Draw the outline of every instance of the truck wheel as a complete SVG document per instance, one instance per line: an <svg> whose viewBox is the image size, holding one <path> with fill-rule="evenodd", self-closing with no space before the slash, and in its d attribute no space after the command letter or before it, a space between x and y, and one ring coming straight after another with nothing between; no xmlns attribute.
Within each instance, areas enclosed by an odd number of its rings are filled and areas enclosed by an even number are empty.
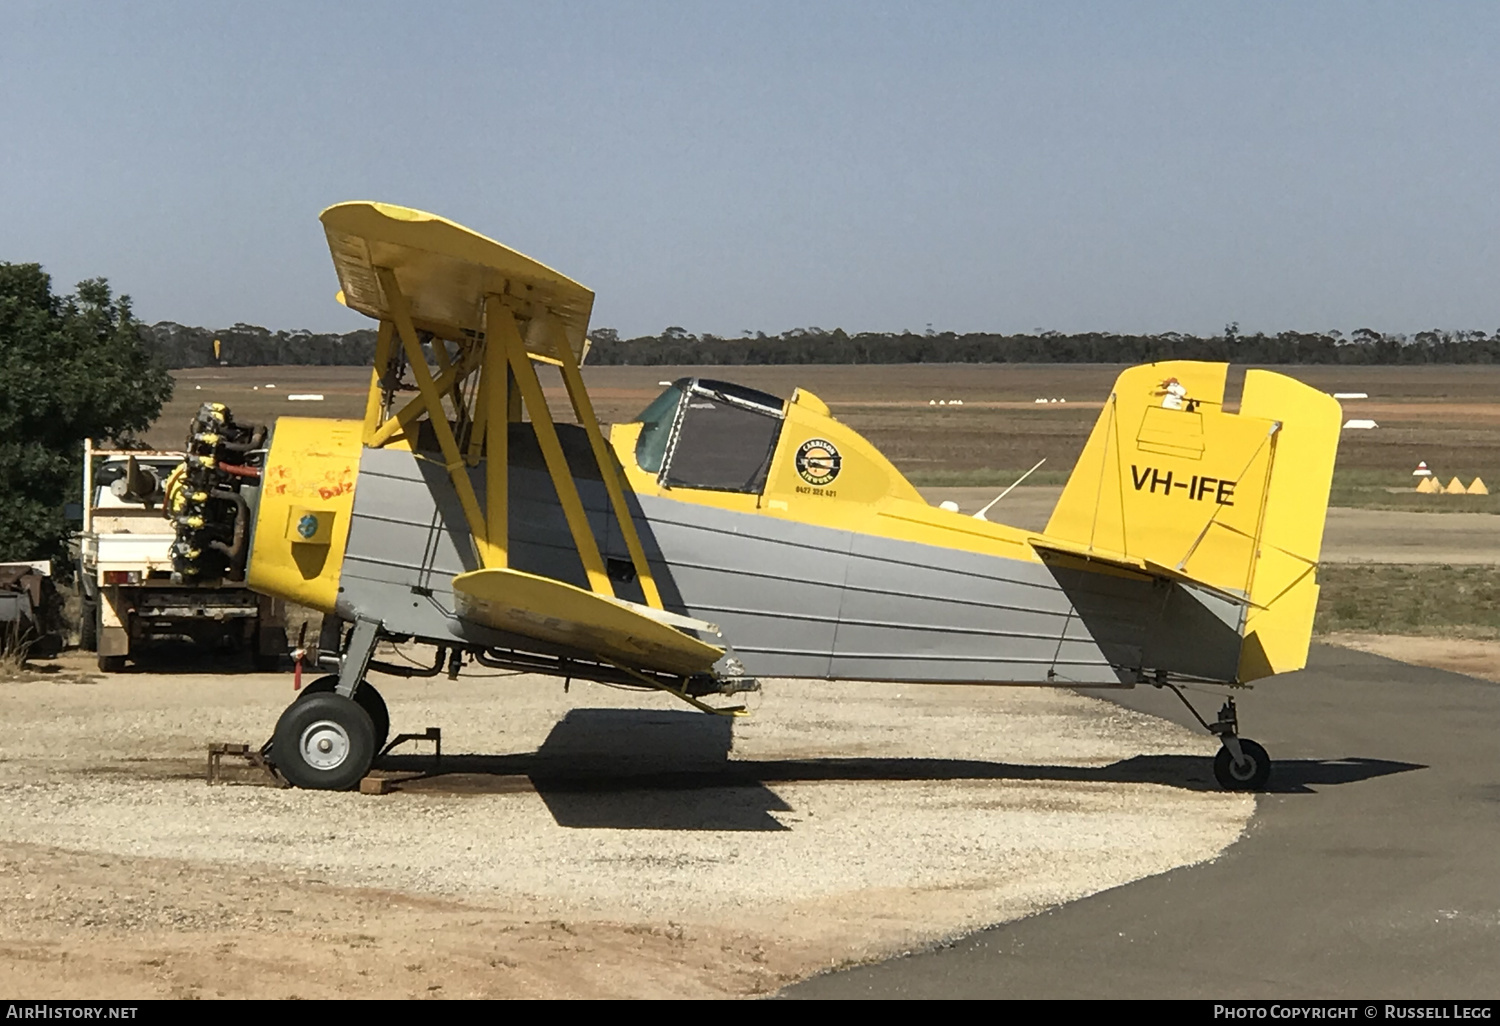
<svg viewBox="0 0 1500 1026"><path fill-rule="evenodd" d="M270 756L278 771L294 786L308 789L349 790L356 786L370 768L376 751L370 717L357 703L336 694L316 693L297 699L283 712L275 728Z"/></svg>
<svg viewBox="0 0 1500 1026"><path fill-rule="evenodd" d="M97 659L97 665L100 672L109 673L120 673L126 669L127 656L109 656L99 655Z"/></svg>
<svg viewBox="0 0 1500 1026"><path fill-rule="evenodd" d="M356 691L353 699L371 718L376 754L383 749L389 736L390 718L388 708L383 697L369 682L365 680ZM333 693L338 683L338 675L326 675L304 686L298 702L311 695Z"/></svg>

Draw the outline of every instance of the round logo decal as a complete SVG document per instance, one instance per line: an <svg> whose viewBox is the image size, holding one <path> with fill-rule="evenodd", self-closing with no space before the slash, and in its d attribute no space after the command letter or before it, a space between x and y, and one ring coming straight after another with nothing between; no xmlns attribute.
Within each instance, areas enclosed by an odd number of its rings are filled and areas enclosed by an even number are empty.
<svg viewBox="0 0 1500 1026"><path fill-rule="evenodd" d="M811 485L818 486L828 485L836 479L841 469L841 457L836 447L830 442L824 439L812 439L802 444L795 455L795 466L800 476Z"/></svg>
<svg viewBox="0 0 1500 1026"><path fill-rule="evenodd" d="M318 521L316 517L311 514L306 514L300 518L297 527L297 532L305 539L311 539L318 531Z"/></svg>

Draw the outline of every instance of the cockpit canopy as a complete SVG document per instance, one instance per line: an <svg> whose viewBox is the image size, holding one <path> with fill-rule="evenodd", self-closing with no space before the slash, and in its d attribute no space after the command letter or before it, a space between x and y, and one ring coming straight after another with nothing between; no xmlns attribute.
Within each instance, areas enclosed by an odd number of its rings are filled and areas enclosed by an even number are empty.
<svg viewBox="0 0 1500 1026"><path fill-rule="evenodd" d="M664 486L759 494L764 488L785 415L785 401L767 393L727 382L703 378L682 378L673 383L634 419L643 425L636 446L636 462L641 469L658 475L658 482Z"/></svg>

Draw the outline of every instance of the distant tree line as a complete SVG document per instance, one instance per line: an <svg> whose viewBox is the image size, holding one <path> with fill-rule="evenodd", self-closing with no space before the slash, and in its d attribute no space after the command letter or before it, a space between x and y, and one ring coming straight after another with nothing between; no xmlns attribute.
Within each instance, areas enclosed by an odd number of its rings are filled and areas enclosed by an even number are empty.
<svg viewBox="0 0 1500 1026"><path fill-rule="evenodd" d="M232 366L271 366L294 365L334 366L367 365L373 363L376 335L375 330L361 330L342 334L301 331L271 331L263 327L240 323L218 330L180 325L172 322L160 322L142 329L147 348L169 368L177 369L213 366L222 363ZM215 358L214 339L220 342L219 357Z"/></svg>
<svg viewBox="0 0 1500 1026"><path fill-rule="evenodd" d="M624 339L612 328L591 331L590 365L904 364L911 363L1139 363L1170 359L1191 359L1263 364L1453 364L1500 363L1500 332L1428 330L1409 336L1361 328L1346 336L1340 332L1243 333L1232 323L1220 335L1080 333L1043 332L1032 334L925 332L846 333L841 329L797 328L772 337L760 332L733 338L692 334L680 327L668 327L658 335ZM343 334L277 331L243 323L218 331L164 322L142 329L147 350L170 369L214 366L213 339L220 340L220 361L233 366L274 365L367 365L373 361L375 331L363 330Z"/></svg>
<svg viewBox="0 0 1500 1026"><path fill-rule="evenodd" d="M622 339L611 329L594 330L588 363L648 365L727 364L1091 363L1131 364L1171 359L1190 359L1262 364L1353 364L1500 363L1500 331L1425 331L1410 337L1360 329L1347 336L1342 333L1283 332L1273 335L1241 333L1233 323L1219 336L1197 336L1173 332L1145 335L1098 332L1067 334L1052 331L1030 334L927 332L847 333L840 329L800 328L773 337L761 333L735 338L691 335L681 328L667 328L661 335Z"/></svg>

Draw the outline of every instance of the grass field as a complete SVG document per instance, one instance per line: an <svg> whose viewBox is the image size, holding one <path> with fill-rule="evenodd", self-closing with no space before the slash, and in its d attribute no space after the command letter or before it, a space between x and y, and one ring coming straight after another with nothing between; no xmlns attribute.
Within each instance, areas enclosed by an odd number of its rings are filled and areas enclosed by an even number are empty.
<svg viewBox="0 0 1500 1026"><path fill-rule="evenodd" d="M1048 462L1028 483L1061 484L1067 477L1120 367L1111 365L809 365L721 367L586 367L585 375L602 421L630 420L660 391L660 382L691 374L725 378L784 396L800 386L828 401L836 416L869 437L916 485L1004 485L1045 456ZM1345 402L1345 416L1376 419L1378 430L1344 432L1335 476L1334 504L1380 508L1500 512L1500 497L1426 496L1412 492L1411 469L1424 460L1444 482L1456 475L1466 484L1476 475L1500 487L1500 366L1423 366L1415 367L1274 367L1326 391L1365 391L1370 399ZM352 367L209 368L176 372L178 393L148 437L160 447L180 447L187 423L200 402L225 401L241 421L271 420L278 416L354 417L361 415L370 370ZM569 419L561 386L548 390L557 416ZM323 393L322 402L288 402L288 393ZM1237 396L1244 369L1231 368L1228 396ZM936 399L963 399L962 406L929 406ZM1067 399L1066 403L1035 404L1037 397Z"/></svg>
<svg viewBox="0 0 1500 1026"><path fill-rule="evenodd" d="M1331 634L1343 632L1440 636L1483 639L1500 638L1500 568L1489 566L1394 565L1386 564L1324 564L1317 570L1321 589L1315 624L1317 634Z"/></svg>
<svg viewBox="0 0 1500 1026"><path fill-rule="evenodd" d="M1416 492L1413 486L1415 480L1408 471L1389 471L1336 467L1334 483L1330 496L1330 505L1346 507L1395 510L1484 513L1500 513L1500 489L1492 495L1432 495ZM1459 476L1466 487L1476 474L1471 472L1442 478L1444 484L1453 476ZM1493 474L1486 473L1481 475L1487 483L1492 480Z"/></svg>

